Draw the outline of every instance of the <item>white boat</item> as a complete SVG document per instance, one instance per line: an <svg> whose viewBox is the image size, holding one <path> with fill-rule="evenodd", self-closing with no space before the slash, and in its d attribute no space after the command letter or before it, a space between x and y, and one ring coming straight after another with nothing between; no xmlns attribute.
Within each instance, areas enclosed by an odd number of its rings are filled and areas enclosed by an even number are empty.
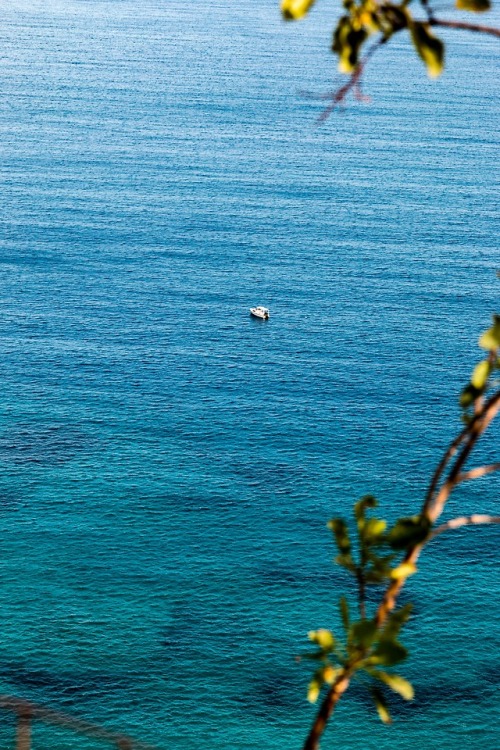
<svg viewBox="0 0 500 750"><path fill-rule="evenodd" d="M258 306L253 308L250 308L250 312L253 317L258 318L262 320L268 320L270 316L268 308L262 306Z"/></svg>

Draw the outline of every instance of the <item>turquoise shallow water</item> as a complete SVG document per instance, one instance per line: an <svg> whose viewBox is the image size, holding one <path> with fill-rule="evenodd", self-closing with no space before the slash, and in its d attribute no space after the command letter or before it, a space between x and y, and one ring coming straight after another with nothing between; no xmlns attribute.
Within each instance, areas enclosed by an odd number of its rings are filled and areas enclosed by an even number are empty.
<svg viewBox="0 0 500 750"><path fill-rule="evenodd" d="M335 603L348 584L330 563L333 551L324 522L368 490L378 495L391 519L416 508L438 455L458 426L456 396L476 358L475 342L498 301L498 79L492 76L497 49L493 40L458 36L444 79L430 83L404 44L396 48L404 60L403 77L394 51L387 49L366 76L371 105L352 104L321 128L313 126L322 104L298 96L299 89L329 90L335 67L327 52L329 17L321 5L302 26L282 26L274 2L85 2L11 2L2 9L2 94L0 105L2 184L0 257L2 386L0 400L2 630L0 657L0 688L133 734L164 748L298 748L313 714L304 699L308 671L294 662L311 627L338 625ZM498 623L495 530L474 528L443 539L422 560L421 571L408 589L416 611L404 640L415 654L403 670L417 686L413 705L394 704L395 726L381 727L359 689L342 706L325 748L495 747ZM494 512L500 483L494 476L463 488L449 512ZM70 736L36 728L35 747L90 747ZM273 318L263 326L247 316L252 304L268 304ZM1 718L1 747L12 747L8 719ZM494 457L494 432L481 449L484 460Z"/></svg>

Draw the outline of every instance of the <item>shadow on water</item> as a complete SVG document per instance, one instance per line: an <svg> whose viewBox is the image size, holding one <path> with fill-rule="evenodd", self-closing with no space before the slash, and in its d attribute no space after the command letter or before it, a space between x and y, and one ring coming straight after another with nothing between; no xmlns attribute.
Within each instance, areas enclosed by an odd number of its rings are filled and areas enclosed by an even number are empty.
<svg viewBox="0 0 500 750"><path fill-rule="evenodd" d="M95 699L100 699L110 694L119 691L127 691L130 687L130 674L112 674L88 672L57 672L41 667L31 667L21 662L11 663L0 665L0 675L3 680L13 687L16 692L34 697L39 700L65 704L66 700L78 695L78 702Z"/></svg>
<svg viewBox="0 0 500 750"><path fill-rule="evenodd" d="M44 724L46 729L41 731L45 737L45 744L49 742L53 743L54 730L59 735L62 728L67 737L68 746L73 747L76 736L83 737L90 741L90 746L94 747L96 740L99 745L105 743L108 747L113 746L122 750L155 750L155 748L124 734L108 729L101 725L96 724L68 714L55 711L50 707L32 702L18 696L0 694L0 708L2 712L9 712L15 723L14 736L17 750L29 750L33 747L32 742L32 736L34 725L36 725L37 747L40 734L40 724ZM56 743L61 747L61 738ZM9 722L12 729L14 722ZM89 746L86 740L84 746ZM78 745L82 747L79 740Z"/></svg>
<svg viewBox="0 0 500 750"><path fill-rule="evenodd" d="M18 511L24 506L24 502L20 498L19 496L13 493L5 492L0 493L0 514L7 514Z"/></svg>
<svg viewBox="0 0 500 750"><path fill-rule="evenodd" d="M299 712L304 706L304 692L306 683L300 677L298 670L292 671L289 667L283 671L283 666L279 672L264 669L257 674L253 674L247 681L245 690L233 697L236 710L244 715L252 715L261 719L273 719L289 716L291 712Z"/></svg>
<svg viewBox="0 0 500 750"><path fill-rule="evenodd" d="M90 445L94 442L84 431L75 426L60 424L18 424L11 427L8 432L0 437L0 461L21 465L38 464L49 466L65 464L73 459L84 450L88 450Z"/></svg>
<svg viewBox="0 0 500 750"><path fill-rule="evenodd" d="M447 536L445 534L434 542L429 552L439 558L448 558L451 562L456 561L457 567L461 564L486 566L490 563L495 563L498 555L499 533L498 527L488 526L479 527L475 528L465 528L456 530Z"/></svg>

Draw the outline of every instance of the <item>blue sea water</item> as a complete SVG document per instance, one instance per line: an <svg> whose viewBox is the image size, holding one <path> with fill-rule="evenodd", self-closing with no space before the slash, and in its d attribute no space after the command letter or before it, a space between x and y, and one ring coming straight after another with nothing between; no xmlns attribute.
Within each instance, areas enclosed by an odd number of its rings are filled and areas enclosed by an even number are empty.
<svg viewBox="0 0 500 750"><path fill-rule="evenodd" d="M371 103L352 103L317 128L322 102L299 95L300 89L323 93L336 86L335 62L328 52L333 10L323 1L302 25L281 24L276 0L192 2L149 0L12 0L1 7L0 190L1 339L0 443L1 589L0 689L136 736L159 747L251 750L299 748L315 712L304 699L310 668L294 661L312 627L339 627L336 602L350 583L331 563L334 550L325 523L332 515L347 515L357 496L376 493L388 518L416 511L441 451L459 428L458 394L479 354L475 341L498 304L498 108L497 41L485 37L450 34L446 75L430 82L406 42L397 40L375 58L364 83ZM416 684L414 703L393 702L395 724L383 728L359 686L343 701L324 741L324 748L491 748L496 745L499 624L496 529L460 531L428 548L403 598L416 604L404 640L413 654L401 671ZM448 514L498 511L499 478L489 477L463 487L453 498ZM86 748L98 745L37 724L33 747ZM480 448L477 461L494 459L498 425ZM269 305L272 319L263 325L247 315L251 304ZM2 716L0 747L13 747L11 719Z"/></svg>

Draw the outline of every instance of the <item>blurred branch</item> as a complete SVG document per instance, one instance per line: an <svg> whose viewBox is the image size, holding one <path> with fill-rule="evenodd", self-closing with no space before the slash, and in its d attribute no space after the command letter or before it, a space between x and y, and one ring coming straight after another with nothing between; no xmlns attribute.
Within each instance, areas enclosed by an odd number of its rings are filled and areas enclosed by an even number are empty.
<svg viewBox="0 0 500 750"><path fill-rule="evenodd" d="M481 435L485 432L500 409L500 391L496 391L485 403L479 398L480 407L475 415L452 443L441 460L433 477L420 514L421 518L427 518L432 525L439 518L453 489L466 478L472 478L492 472L498 468L497 464L479 467L468 472L461 471ZM330 716L343 693L347 690L351 677L358 667L361 657L357 657L345 665L336 680L325 695L302 750L318 750L320 740ZM500 523L500 518L482 515L477 515L452 520L437 528L435 532L423 541L412 545L406 552L403 563L415 565L426 543L437 534L449 529L469 524L490 523ZM404 585L406 577L391 580L374 617L378 629L383 625L391 611L395 608L397 598ZM439 488L439 482L448 463L458 452L458 454L446 478Z"/></svg>
<svg viewBox="0 0 500 750"><path fill-rule="evenodd" d="M469 480L479 478L490 473L500 470L500 463L493 464L481 466L460 474L457 479L460 482Z"/></svg>
<svg viewBox="0 0 500 750"><path fill-rule="evenodd" d="M474 515L455 518L450 520L436 528L431 534L429 540L433 539L437 536L446 531L456 529L468 525L495 524L500 523L500 516L494 516L479 514L472 514Z"/></svg>
<svg viewBox="0 0 500 750"><path fill-rule="evenodd" d="M322 112L318 118L317 123L320 124L326 120L335 109L335 108L343 103L351 90L357 93L359 99L359 90L363 73L366 66L370 59L377 50L386 43L387 39L381 36L369 49L363 58L359 62L355 70L350 76L346 83L330 94L320 97L324 99L328 98L331 99L331 104Z"/></svg>
<svg viewBox="0 0 500 750"><path fill-rule="evenodd" d="M494 36L500 39L500 28L486 26L455 21L449 21L435 18L434 16L430 16L428 21L429 25L443 27L458 30L468 30L466 31L481 33Z"/></svg>

